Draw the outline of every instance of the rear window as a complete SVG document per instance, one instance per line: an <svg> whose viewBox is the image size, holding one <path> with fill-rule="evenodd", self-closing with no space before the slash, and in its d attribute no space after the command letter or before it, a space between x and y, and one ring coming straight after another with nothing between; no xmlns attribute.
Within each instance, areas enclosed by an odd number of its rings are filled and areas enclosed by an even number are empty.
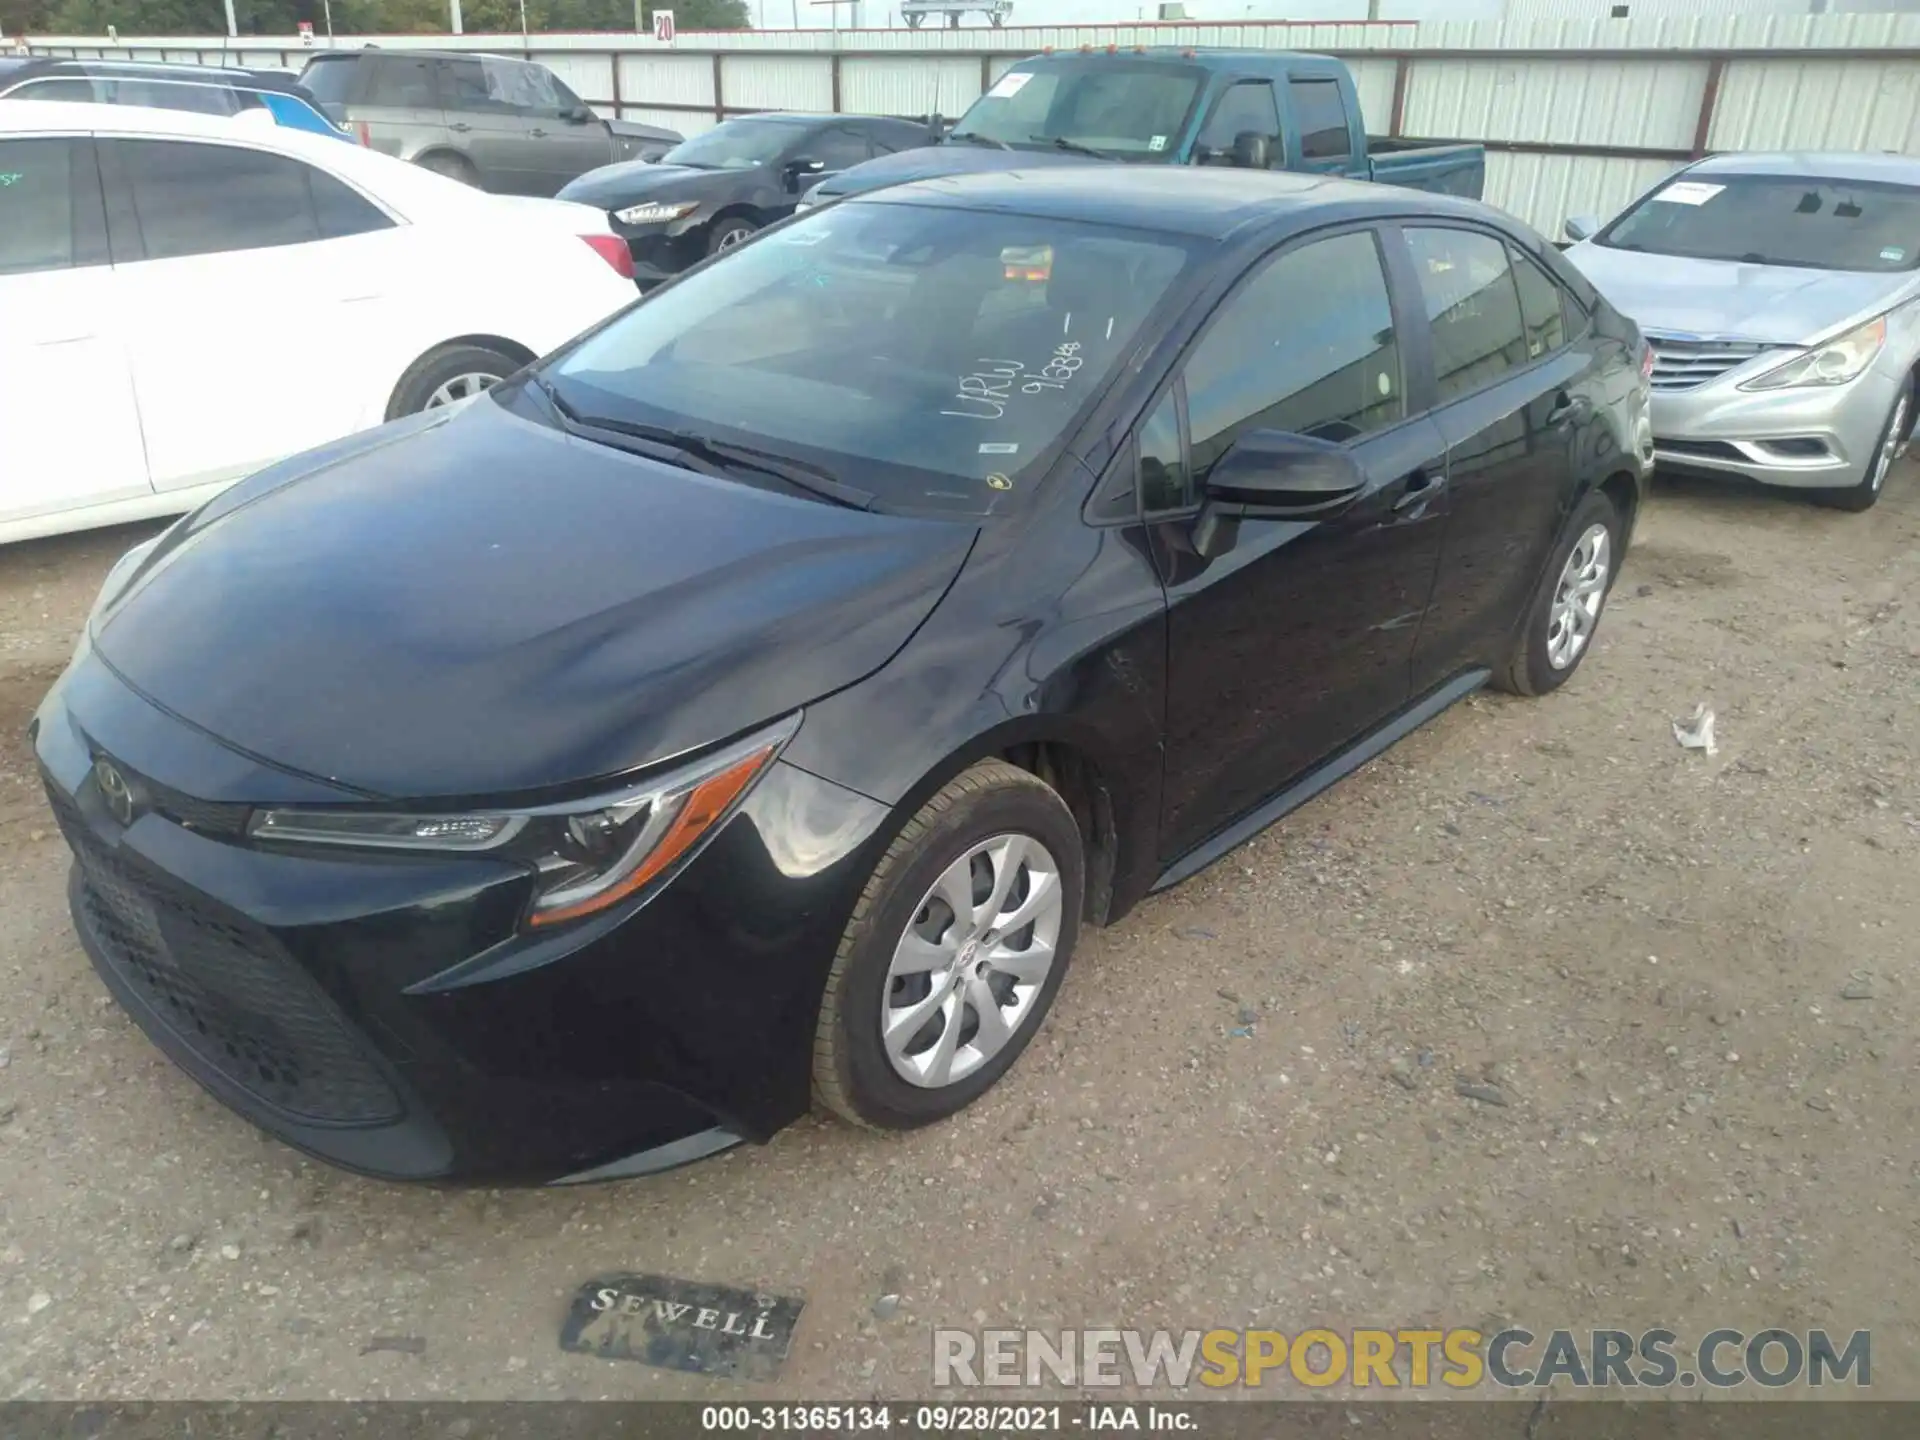
<svg viewBox="0 0 1920 1440"><path fill-rule="evenodd" d="M347 103L353 98L354 80L358 57L337 59L325 59L317 58L310 62L300 76L300 84L322 103Z"/></svg>

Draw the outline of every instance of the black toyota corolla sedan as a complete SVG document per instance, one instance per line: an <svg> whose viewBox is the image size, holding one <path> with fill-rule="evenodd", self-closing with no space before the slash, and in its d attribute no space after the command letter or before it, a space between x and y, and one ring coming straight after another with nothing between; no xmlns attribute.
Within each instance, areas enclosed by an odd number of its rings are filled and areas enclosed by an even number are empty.
<svg viewBox="0 0 1920 1440"><path fill-rule="evenodd" d="M127 556L110 575L74 660L33 721L51 805L75 854L70 901L80 938L107 985L153 1040L212 1093L282 1139L337 1164L389 1178L569 1181L642 1174L772 1134L817 1103L857 1123L894 1130L946 1118L993 1086L1044 1023L1081 932L1194 873L1484 683L1531 695L1558 688L1585 658L1642 500L1650 456L1643 342L1539 237L1491 209L1394 188L1240 171L1093 167L929 180L808 213L699 268L473 402L394 423L270 467Z"/></svg>

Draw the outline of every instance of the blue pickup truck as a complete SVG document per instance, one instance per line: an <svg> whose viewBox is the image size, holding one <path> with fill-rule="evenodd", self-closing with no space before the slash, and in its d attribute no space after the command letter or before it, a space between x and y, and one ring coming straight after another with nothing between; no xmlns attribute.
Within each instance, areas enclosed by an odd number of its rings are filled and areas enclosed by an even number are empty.
<svg viewBox="0 0 1920 1440"><path fill-rule="evenodd" d="M1048 53L1016 63L954 124L937 145L885 156L821 178L802 198L801 208L893 184L970 171L1028 168L1038 164L1094 162L1201 164L1313 172L1370 180L1479 199L1486 171L1483 146L1368 138L1351 72L1336 58L1291 52L1144 48Z"/></svg>

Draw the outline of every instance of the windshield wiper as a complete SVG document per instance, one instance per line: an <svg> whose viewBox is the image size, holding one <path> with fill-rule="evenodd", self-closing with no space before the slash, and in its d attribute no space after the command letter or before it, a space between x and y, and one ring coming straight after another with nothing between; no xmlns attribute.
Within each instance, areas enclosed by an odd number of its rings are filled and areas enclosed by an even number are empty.
<svg viewBox="0 0 1920 1440"><path fill-rule="evenodd" d="M985 135L979 132L967 131L951 131L945 137L945 143L968 143L1001 150L1011 150L1011 146L1004 142Z"/></svg>
<svg viewBox="0 0 1920 1440"><path fill-rule="evenodd" d="M769 475L809 494L854 509L871 510L877 495L839 480L822 467L692 432L581 413L565 400L545 377L535 376L535 383L571 433L581 433L583 438L622 437L675 453L684 467L725 479L743 469Z"/></svg>
<svg viewBox="0 0 1920 1440"><path fill-rule="evenodd" d="M1051 137L1035 133L1028 138L1033 141L1050 144L1055 148L1104 160L1112 158L1108 153L1063 137Z"/></svg>

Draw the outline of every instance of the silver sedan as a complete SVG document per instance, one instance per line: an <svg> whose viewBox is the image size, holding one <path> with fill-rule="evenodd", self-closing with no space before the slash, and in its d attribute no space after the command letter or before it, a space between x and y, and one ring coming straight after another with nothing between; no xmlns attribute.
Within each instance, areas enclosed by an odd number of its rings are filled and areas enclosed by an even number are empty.
<svg viewBox="0 0 1920 1440"><path fill-rule="evenodd" d="M1615 306L1636 320L1655 350L1651 406L1656 463L1668 469L1730 473L1773 485L1798 487L1841 509L1865 510L1875 502L1914 429L1916 369L1920 364L1920 160L1889 154L1752 153L1714 157L1680 171L1604 227L1587 216L1567 220L1571 259Z"/></svg>

